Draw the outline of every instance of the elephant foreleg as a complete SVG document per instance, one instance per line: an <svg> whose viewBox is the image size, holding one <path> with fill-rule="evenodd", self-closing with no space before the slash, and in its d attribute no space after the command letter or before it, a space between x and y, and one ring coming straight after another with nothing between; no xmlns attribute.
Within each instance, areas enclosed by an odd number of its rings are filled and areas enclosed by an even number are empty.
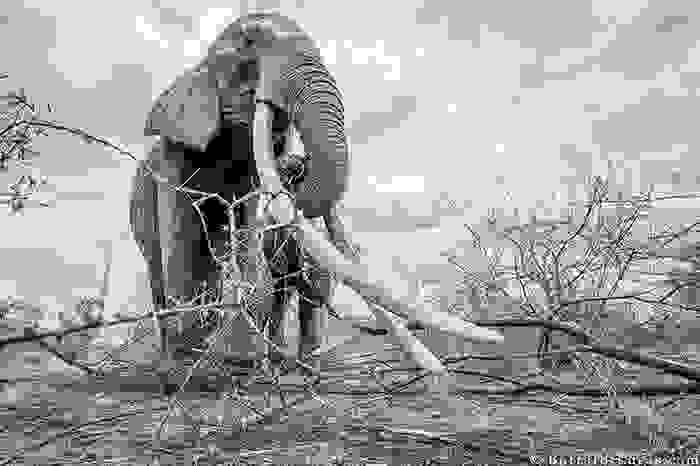
<svg viewBox="0 0 700 466"><path fill-rule="evenodd" d="M159 225L157 213L158 205L158 189L156 183L147 170L145 162L141 161L138 166L136 175L134 176L130 201L130 222L132 233L137 244L147 264L154 312L158 312L166 306L165 298L166 294L163 263L159 232ZM159 338L160 350L162 354L167 354L167 342L161 323L154 316L154 326L156 333ZM153 161L155 153L159 153L161 147L157 144L151 152L149 161Z"/></svg>
<svg viewBox="0 0 700 466"><path fill-rule="evenodd" d="M271 342L278 346L283 348L287 346L286 312L293 296L293 291L282 288L275 291L274 296L273 309L267 323L267 333ZM270 361L276 364L280 363L284 358L284 354L274 350L273 348L268 348L267 354Z"/></svg>
<svg viewBox="0 0 700 466"><path fill-rule="evenodd" d="M134 179L130 208L130 220L133 234L148 265L154 310L161 310L168 304L167 297L188 299L194 297L203 281L211 282L216 271L206 255L201 254L201 222L187 197L170 186L159 183L150 176L145 162L141 162ZM169 185L180 185L191 170L184 162L184 153L164 140L153 147L147 160L152 169L167 180ZM192 321L195 316L187 314L180 317L160 320L153 319L159 342L162 361L160 371L165 375L173 364L173 346L170 341L173 333L170 323L176 320L181 328L182 319Z"/></svg>
<svg viewBox="0 0 700 466"><path fill-rule="evenodd" d="M168 150L160 162L159 173L167 180L169 185L158 183L158 209L159 229L166 281L166 295L174 298L190 300L200 291L203 282L213 285L216 281L217 269L207 250L203 237L202 221L197 211L192 205L193 199L184 193L175 191L174 187L182 185L195 173L184 146L168 143ZM206 173L198 173L197 176L205 177Z"/></svg>
<svg viewBox="0 0 700 466"><path fill-rule="evenodd" d="M333 277L331 273L322 269L314 261L306 264L307 269L299 281L299 324L300 334L299 359L307 358L311 352L324 343L323 339L327 332L327 310L326 305L329 301L333 287ZM314 358L312 364L318 371L319 358Z"/></svg>
<svg viewBox="0 0 700 466"><path fill-rule="evenodd" d="M262 220L258 213L258 204L256 198L242 205L237 221L233 250L240 273L242 284L240 294L245 309L253 319L259 330L263 331L265 323L275 312L274 282L268 265L263 254L263 242L257 230ZM215 352L237 354L244 359L259 358L263 351L263 343L252 328L243 334L249 337L249 341L222 341L223 346L216 345ZM241 354L240 350L248 347L249 354ZM244 320L239 320L241 325L246 325ZM240 331L235 333L240 336Z"/></svg>

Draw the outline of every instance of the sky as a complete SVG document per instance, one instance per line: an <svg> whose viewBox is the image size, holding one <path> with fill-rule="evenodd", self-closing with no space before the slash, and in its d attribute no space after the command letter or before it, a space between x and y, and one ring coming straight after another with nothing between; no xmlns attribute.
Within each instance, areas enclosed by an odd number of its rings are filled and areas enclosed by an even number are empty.
<svg viewBox="0 0 700 466"><path fill-rule="evenodd" d="M145 118L153 100L183 69L198 62L209 42L233 19L250 11L278 11L297 20L317 42L344 95L352 162L351 182L345 201L347 219L374 261L391 264L397 260L419 274L422 265L443 261L438 253L465 236L463 223L479 223L490 209L544 216L557 215L567 202L583 200L585 181L595 174L610 178L626 196L654 187L658 192L698 192L697 152L699 132L695 130L700 86L699 3L693 0L624 1L494 0L483 2L427 1L377 2L299 1L232 2L167 0L104 2L33 0L4 0L0 16L0 43L17 45L3 54L2 70L11 76L0 83L8 89L23 87L34 102L54 107L51 118L111 140L142 158L152 141L142 135ZM0 217L5 243L0 249L0 262L12 265L0 271L0 294L22 295L55 309L95 290L102 272L104 244L111 244L114 260L113 277L114 309L144 302L144 266L128 230L127 197L135 165L129 158L66 135L53 135L36 143L42 155L35 167L50 178L49 192L57 207L28 211L19 217ZM667 201L663 206L676 223L692 221L697 201Z"/></svg>

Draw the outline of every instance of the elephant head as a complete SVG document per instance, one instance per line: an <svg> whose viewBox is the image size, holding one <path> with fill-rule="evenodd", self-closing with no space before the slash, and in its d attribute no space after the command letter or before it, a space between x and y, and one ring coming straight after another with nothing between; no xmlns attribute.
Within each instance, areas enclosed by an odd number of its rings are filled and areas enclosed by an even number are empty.
<svg viewBox="0 0 700 466"><path fill-rule="evenodd" d="M213 43L201 63L177 79L157 100L149 115L145 135L160 135L161 139L148 156L150 164L173 185L187 183L188 187L208 192L217 192L227 198L244 194L252 188L250 180L256 176L251 133L256 97L264 100L275 108L271 137L280 143L275 145L276 155L280 156L289 124L295 126L308 157L303 182L296 191L296 205L309 218L327 216L346 191L349 159L344 126L343 104L335 80L323 63L318 49L308 35L292 20L278 14L254 14L242 17L230 24ZM200 221L186 196L166 190L149 176L142 163L135 178L130 206L132 231L149 268L154 304L160 308L165 302L165 296L192 297L198 284L216 275L216 265L206 254ZM329 278L323 273L310 281L317 283L310 292L320 298L330 292Z"/></svg>
<svg viewBox="0 0 700 466"><path fill-rule="evenodd" d="M198 66L177 81L159 98L150 115L146 127L146 135L165 135L191 146L205 147L221 129L221 113L225 114L228 121L236 125L252 126L256 89L265 88L265 99L277 110L273 129L284 130L288 123L295 124L310 160L304 182L296 196L297 206L309 218L324 216L341 199L347 188L349 161L348 147L344 127L344 109L340 92L333 77L322 61L320 51L310 37L295 21L276 13L259 13L243 16L226 27L209 48L206 56Z"/></svg>

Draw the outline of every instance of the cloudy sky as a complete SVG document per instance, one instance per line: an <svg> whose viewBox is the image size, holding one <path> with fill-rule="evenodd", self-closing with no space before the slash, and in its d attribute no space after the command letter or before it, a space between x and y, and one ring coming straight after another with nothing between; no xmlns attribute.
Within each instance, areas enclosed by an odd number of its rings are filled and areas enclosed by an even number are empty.
<svg viewBox="0 0 700 466"><path fill-rule="evenodd" d="M154 97L184 68L197 62L208 42L228 23L247 11L269 9L293 17L315 37L345 96L347 129L352 147L352 179L346 202L349 220L371 250L415 264L440 260L437 253L456 239L463 221L478 223L490 208L550 215L569 201L582 199L585 180L592 175L610 176L626 195L654 185L661 192L696 192L700 181L697 164L700 63L698 1L519 0L399 2L333 1L232 2L167 0L103 2L36 0L4 0L0 15L0 43L14 45L3 50L1 71L11 74L2 84L7 90L23 86L36 103L54 106L53 118L119 143L141 158L150 141L142 135L144 119ZM37 166L50 180L56 208L28 211L21 217L0 217L4 240L0 260L0 293L24 296L54 306L93 290L101 273L104 239L113 243L115 262L112 291L123 304L144 299L143 266L128 231L127 197L134 161L97 147L82 145L74 137L55 135L36 143L43 155ZM678 221L692 221L693 201L682 201L673 206L685 212ZM419 243L424 253L405 254Z"/></svg>

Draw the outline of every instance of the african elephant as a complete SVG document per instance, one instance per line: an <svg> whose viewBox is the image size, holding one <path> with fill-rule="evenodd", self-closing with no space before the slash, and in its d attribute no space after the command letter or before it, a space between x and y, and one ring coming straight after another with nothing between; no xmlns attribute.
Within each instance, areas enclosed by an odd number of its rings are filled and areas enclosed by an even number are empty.
<svg viewBox="0 0 700 466"><path fill-rule="evenodd" d="M275 156L283 154L288 126L295 125L308 157L302 182L295 186L296 205L307 218L326 217L346 191L349 165L348 147L345 134L343 102L335 80L323 63L319 50L311 39L294 21L279 14L251 14L237 19L218 36L199 65L182 76L158 98L148 118L145 134L161 136L147 158L151 167L172 185L186 184L188 188L217 193L229 201L250 192L258 183L252 149L252 124L256 99L263 100L275 110L272 131ZM133 181L130 203L130 222L133 235L147 263L154 307L165 307L167 297L192 298L206 282L211 288L218 276L217 266L209 253L202 223L188 196L170 191L151 177L141 161ZM278 287L272 292L273 282L289 272L299 271L301 264L299 248L289 230L274 230L263 238L265 256L273 262L258 290L258 303L278 324L286 292ZM300 292L301 351L306 351L317 343L319 336L311 334L309 323L331 291L331 276L317 269L292 283ZM210 239L220 233L227 220L222 209L211 200L202 205ZM250 225L255 218L255 203L247 203L236 209L237 225ZM244 253L237 257L241 270L250 265ZM273 254L281 244L284 253ZM249 235L247 241L255 241L256 235Z"/></svg>

